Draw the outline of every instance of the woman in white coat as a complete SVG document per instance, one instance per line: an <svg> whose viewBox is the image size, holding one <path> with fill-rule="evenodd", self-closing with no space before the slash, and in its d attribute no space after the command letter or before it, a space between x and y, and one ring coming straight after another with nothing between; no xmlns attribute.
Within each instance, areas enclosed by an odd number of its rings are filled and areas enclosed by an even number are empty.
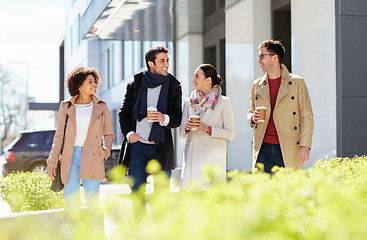
<svg viewBox="0 0 367 240"><path fill-rule="evenodd" d="M226 163L227 141L234 139L234 117L232 105L229 98L221 95L222 90L219 85L223 79L218 75L214 66L210 64L202 64L196 69L192 80L194 89L189 98L184 101L183 114L180 129L180 135L186 139L185 150L181 180L181 187L184 191L192 181L196 181L199 185L199 190L204 190L208 187L203 178L203 173L206 165L216 165L220 170L220 178L224 183L226 176ZM189 120L192 115L199 115L201 120L197 121Z"/></svg>

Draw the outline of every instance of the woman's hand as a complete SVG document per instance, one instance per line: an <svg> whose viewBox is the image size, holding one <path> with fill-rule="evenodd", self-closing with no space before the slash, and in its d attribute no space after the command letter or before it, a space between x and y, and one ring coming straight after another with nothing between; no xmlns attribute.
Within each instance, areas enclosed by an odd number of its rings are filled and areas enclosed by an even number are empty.
<svg viewBox="0 0 367 240"><path fill-rule="evenodd" d="M187 133L191 131L193 129L191 128L195 128L197 127L197 123L191 121L191 119L188 119L188 120L185 126L185 132Z"/></svg>
<svg viewBox="0 0 367 240"><path fill-rule="evenodd" d="M50 169L47 169L47 172L48 176L52 179L50 180L54 180L56 173L56 169L54 168Z"/></svg>
<svg viewBox="0 0 367 240"><path fill-rule="evenodd" d="M197 127L197 131L201 131L208 132L209 128L209 126L200 121L199 121L195 124L197 124L196 127Z"/></svg>

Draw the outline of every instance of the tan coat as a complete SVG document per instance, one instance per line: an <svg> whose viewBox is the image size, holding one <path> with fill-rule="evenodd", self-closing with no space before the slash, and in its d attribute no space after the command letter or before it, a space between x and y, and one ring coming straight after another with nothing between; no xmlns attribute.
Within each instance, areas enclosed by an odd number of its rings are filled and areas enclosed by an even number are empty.
<svg viewBox="0 0 367 240"><path fill-rule="evenodd" d="M83 179L97 179L101 180L105 178L105 173L104 160L109 157L114 136L114 132L110 113L106 103L100 100L96 97L92 95L93 101L93 108L86 140L85 141L83 147L81 159L79 176ZM57 127L49 157L47 161L47 168L49 169L56 168L56 164L60 154L65 123L66 114L68 114L69 118L66 130L64 142L64 146L61 163L61 178L63 183L66 184L68 180L72 159L76 133L76 118L75 101L78 95L70 99L62 102L59 109L57 120ZM70 108L68 108L69 101L71 104ZM103 138L103 145L102 142L102 136Z"/></svg>
<svg viewBox="0 0 367 240"><path fill-rule="evenodd" d="M285 167L290 167L296 169L301 169L302 165L297 159L300 146L311 147L314 122L312 108L307 88L303 79L296 75L290 74L284 64L282 64L282 78L273 114L273 117L279 140ZM270 93L267 73L264 76L254 81L251 92L250 108L247 117L251 127L255 127L255 131L253 141L253 170L264 138L267 125L269 121L271 105L270 104ZM257 106L265 106L267 109L265 122L256 124L252 124L251 119L251 115Z"/></svg>
<svg viewBox="0 0 367 240"><path fill-rule="evenodd" d="M186 139L185 147L185 151L181 181L182 189L185 189L191 181L195 180L202 184L203 189L205 189L205 184L203 184L203 171L206 164L215 165L221 169L220 177L224 182L226 177L226 169L227 141L233 139L235 134L234 119L234 115L231 101L226 97L221 95L214 110L210 108L206 111L200 114L201 121L205 124L212 127L212 134L211 136L205 132L199 131L192 131L188 134L185 133L185 125L190 115L190 101L188 97L184 103L183 112L180 129L179 131L181 136Z"/></svg>

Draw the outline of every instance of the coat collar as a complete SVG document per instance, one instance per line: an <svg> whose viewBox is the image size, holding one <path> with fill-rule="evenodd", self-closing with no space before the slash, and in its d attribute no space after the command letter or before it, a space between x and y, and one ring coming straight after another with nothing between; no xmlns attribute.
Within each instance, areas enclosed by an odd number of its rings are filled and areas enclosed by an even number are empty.
<svg viewBox="0 0 367 240"><path fill-rule="evenodd" d="M94 123L99 116L104 110L103 101L96 97L97 96L92 95L93 107L90 121L88 129L93 123ZM70 102L71 104L70 108L68 108L65 110L66 114L68 114L70 119L72 123L76 126L76 119L75 102L79 95L78 94L68 100L65 100L65 102Z"/></svg>
<svg viewBox="0 0 367 240"><path fill-rule="evenodd" d="M288 71L287 67L283 64L281 64L282 75L281 84L278 93L277 97L276 104L288 93L291 80L289 71ZM261 77L258 83L258 87L259 87L256 92L258 94L268 101L269 105L270 103L270 94L268 82L268 75L267 73L262 77Z"/></svg>

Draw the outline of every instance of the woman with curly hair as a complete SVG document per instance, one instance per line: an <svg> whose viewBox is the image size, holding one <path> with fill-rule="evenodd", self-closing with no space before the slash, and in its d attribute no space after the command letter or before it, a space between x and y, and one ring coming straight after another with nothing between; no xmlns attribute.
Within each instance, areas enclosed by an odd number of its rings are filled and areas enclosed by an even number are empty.
<svg viewBox="0 0 367 240"><path fill-rule="evenodd" d="M65 206L65 210L71 212L75 211L79 200L80 182L82 180L87 207L92 208L99 205L99 191L100 183L105 177L105 172L104 161L109 157L114 137L114 132L110 113L106 103L95 96L98 87L101 81L97 69L86 67L77 67L68 74L66 81L66 85L72 98L61 103L57 118L57 126L52 146L47 163L47 170L49 178L54 179L57 162L61 153L61 179L64 186ZM72 233L66 231L67 237L72 237ZM69 121L65 124L67 114ZM64 130L66 126L65 137Z"/></svg>

